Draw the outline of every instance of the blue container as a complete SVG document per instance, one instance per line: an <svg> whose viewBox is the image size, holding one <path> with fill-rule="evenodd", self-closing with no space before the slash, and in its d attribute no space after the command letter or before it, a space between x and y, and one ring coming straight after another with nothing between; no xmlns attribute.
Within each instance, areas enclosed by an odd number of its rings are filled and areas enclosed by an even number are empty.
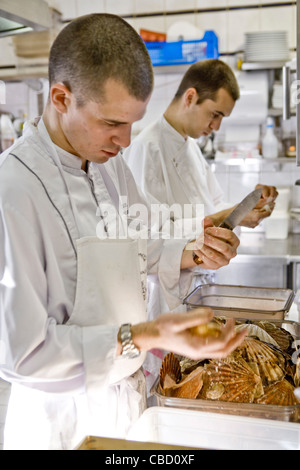
<svg viewBox="0 0 300 470"><path fill-rule="evenodd" d="M146 42L146 46L148 50L153 66L191 64L204 59L216 59L219 57L218 42L218 38L214 31L206 31L202 39L200 40L195 40L171 42Z"/></svg>

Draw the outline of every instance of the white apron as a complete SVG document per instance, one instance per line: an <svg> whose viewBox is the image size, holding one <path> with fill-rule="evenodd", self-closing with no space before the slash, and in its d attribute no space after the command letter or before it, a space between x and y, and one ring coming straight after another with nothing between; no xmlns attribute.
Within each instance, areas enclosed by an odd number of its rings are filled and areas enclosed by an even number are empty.
<svg viewBox="0 0 300 470"><path fill-rule="evenodd" d="M86 382L84 390L76 395L47 393L19 385L13 384L5 428L5 449L73 449L86 435L93 435L117 437L125 437L130 426L146 408L146 393L145 378L140 368L146 356L143 352L138 358L132 359L117 358L108 372L109 384L103 384L89 377L96 377L86 369ZM74 308L67 324L81 326L83 336L86 328L98 325L115 325L119 326L123 323L138 323L146 321L147 239L111 239L101 240L94 236L76 239L77 263L77 282ZM44 128L39 123L39 129L54 160L62 172L56 151ZM76 222L76 206L70 201L74 211L74 219L80 234L80 229Z"/></svg>

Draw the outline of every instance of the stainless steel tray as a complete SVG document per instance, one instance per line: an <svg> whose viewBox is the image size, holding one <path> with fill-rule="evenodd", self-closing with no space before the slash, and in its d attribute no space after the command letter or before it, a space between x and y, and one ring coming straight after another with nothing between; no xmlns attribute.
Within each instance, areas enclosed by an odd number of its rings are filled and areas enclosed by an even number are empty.
<svg viewBox="0 0 300 470"><path fill-rule="evenodd" d="M200 285L190 293L182 302L190 309L202 306L206 306L210 307L215 311L217 315L224 315L230 317L246 319L276 319L283 320L290 309L295 295L293 291L289 289L255 287L213 284Z"/></svg>
<svg viewBox="0 0 300 470"><path fill-rule="evenodd" d="M158 376L151 390L151 394L155 396L156 400L158 406L188 409L199 411L228 414L226 415L235 415L276 420L281 421L296 422L300 422L300 404L291 406L285 406L243 403L236 403L199 399L187 399L163 396L160 391L159 384L159 378ZM287 330L294 336L296 343L300 338L300 324L296 322L286 320L282 321L272 320L272 323Z"/></svg>

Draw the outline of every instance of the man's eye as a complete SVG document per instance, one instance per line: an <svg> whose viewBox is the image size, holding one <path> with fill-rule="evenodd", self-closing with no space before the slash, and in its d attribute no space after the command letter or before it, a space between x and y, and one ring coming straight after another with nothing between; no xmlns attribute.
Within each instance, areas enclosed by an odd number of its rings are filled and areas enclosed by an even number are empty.
<svg viewBox="0 0 300 470"><path fill-rule="evenodd" d="M106 125L109 127L117 127L118 125L119 124L115 123L105 121Z"/></svg>

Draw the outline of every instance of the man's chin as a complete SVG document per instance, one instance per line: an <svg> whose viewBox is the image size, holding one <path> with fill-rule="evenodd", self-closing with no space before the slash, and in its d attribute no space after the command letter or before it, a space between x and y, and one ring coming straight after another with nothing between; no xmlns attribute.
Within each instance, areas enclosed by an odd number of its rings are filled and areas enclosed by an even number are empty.
<svg viewBox="0 0 300 470"><path fill-rule="evenodd" d="M106 156L102 156L96 160L94 160L98 163L103 163L107 162L110 158L111 157Z"/></svg>
<svg viewBox="0 0 300 470"><path fill-rule="evenodd" d="M100 163L104 163L111 159L111 158L115 158L118 154L119 153L111 153L102 151L100 155L96 157L94 161Z"/></svg>

